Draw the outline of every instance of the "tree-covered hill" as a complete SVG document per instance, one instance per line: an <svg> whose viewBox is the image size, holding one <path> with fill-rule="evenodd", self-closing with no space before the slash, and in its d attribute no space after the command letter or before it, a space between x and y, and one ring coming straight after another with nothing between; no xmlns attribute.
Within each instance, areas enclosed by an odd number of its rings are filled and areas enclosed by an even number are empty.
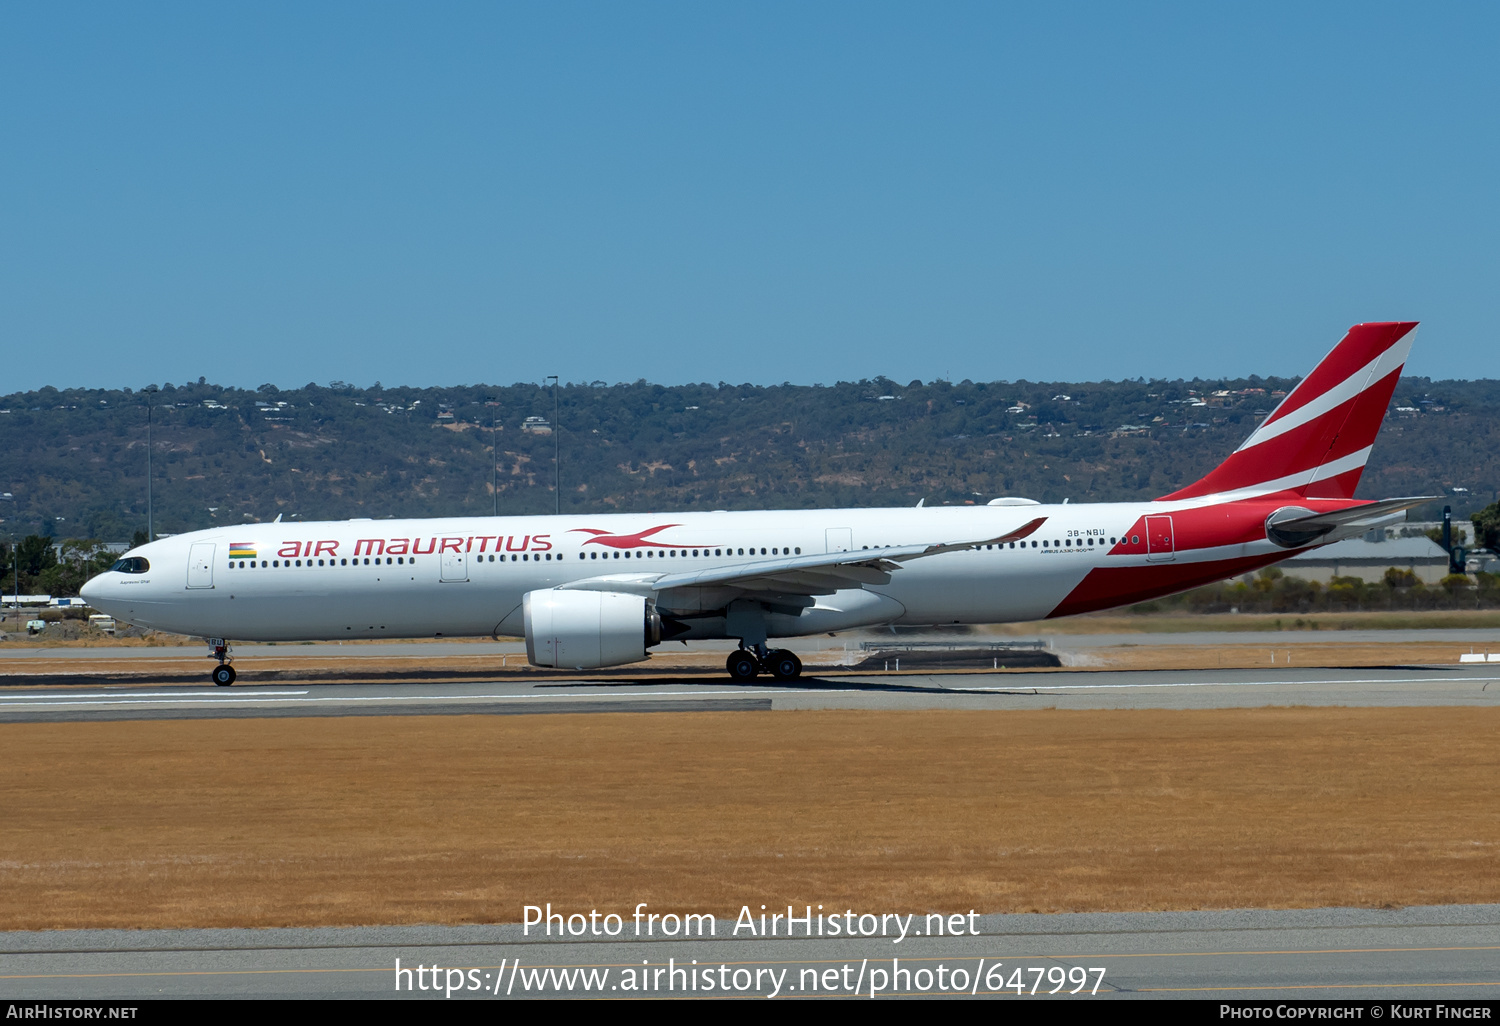
<svg viewBox="0 0 1500 1026"><path fill-rule="evenodd" d="M1001 494L1083 502L1156 497L1200 476L1230 453L1295 380L1043 383L895 382L879 378L830 386L567 384L560 389L561 507L565 512L777 508L982 502ZM165 533L260 520L487 514L495 507L493 465L498 464L498 509L503 514L553 511L553 436L527 417L553 420L551 389L535 385L360 389L338 382L295 389L228 389L201 382L161 387L151 398L155 527ZM46 388L0 397L1 532L127 540L146 525L147 392ZM1443 493L1462 517L1500 497L1500 381L1431 381L1403 379L1360 489L1364 497Z"/></svg>

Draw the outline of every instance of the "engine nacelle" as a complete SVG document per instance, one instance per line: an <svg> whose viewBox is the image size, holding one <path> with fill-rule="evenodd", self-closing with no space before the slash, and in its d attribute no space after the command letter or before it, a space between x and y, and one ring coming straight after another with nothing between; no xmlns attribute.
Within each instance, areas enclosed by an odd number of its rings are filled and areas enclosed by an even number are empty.
<svg viewBox="0 0 1500 1026"><path fill-rule="evenodd" d="M523 617L528 659L533 666L590 669L645 660L647 650L661 641L661 620L654 603L642 596L616 592L539 590L524 594Z"/></svg>
<svg viewBox="0 0 1500 1026"><path fill-rule="evenodd" d="M1301 507L1289 506L1280 508L1269 515L1264 523L1268 540L1283 548L1298 548L1313 544L1330 531L1331 527L1323 526L1299 530L1294 527L1282 526L1302 518L1315 516L1314 511Z"/></svg>

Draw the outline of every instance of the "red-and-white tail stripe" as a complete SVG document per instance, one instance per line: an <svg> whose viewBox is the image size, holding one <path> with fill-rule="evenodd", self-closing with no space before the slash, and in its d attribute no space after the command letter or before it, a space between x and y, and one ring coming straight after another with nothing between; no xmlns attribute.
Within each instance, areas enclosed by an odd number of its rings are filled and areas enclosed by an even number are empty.
<svg viewBox="0 0 1500 1026"><path fill-rule="evenodd" d="M1162 498L1170 500L1208 496L1237 498L1286 492L1305 497L1352 498L1408 354L1416 321L1357 324L1224 463L1198 482Z"/></svg>

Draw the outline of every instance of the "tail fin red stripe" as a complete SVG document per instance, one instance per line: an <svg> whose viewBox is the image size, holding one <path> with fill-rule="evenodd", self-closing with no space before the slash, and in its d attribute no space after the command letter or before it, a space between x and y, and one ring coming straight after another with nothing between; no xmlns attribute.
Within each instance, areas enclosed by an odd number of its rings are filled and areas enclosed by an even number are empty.
<svg viewBox="0 0 1500 1026"><path fill-rule="evenodd" d="M1354 325L1340 343L1285 398L1262 423L1263 427L1283 418L1332 389L1396 344L1414 328L1417 322L1385 322Z"/></svg>
<svg viewBox="0 0 1500 1026"><path fill-rule="evenodd" d="M1409 335L1416 322L1355 325L1340 343L1227 460L1200 481L1162 498L1171 500L1265 488L1326 497L1351 498L1410 349Z"/></svg>

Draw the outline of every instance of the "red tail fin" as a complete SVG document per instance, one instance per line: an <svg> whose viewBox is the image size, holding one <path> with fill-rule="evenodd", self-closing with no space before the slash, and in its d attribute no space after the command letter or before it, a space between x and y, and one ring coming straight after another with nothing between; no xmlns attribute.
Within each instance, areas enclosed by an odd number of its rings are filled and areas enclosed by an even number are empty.
<svg viewBox="0 0 1500 1026"><path fill-rule="evenodd" d="M1256 429L1236 452L1200 481L1164 497L1168 500L1227 493L1265 494L1287 492L1306 497L1352 498L1407 356L1416 322L1388 322L1355 325L1344 338Z"/></svg>

